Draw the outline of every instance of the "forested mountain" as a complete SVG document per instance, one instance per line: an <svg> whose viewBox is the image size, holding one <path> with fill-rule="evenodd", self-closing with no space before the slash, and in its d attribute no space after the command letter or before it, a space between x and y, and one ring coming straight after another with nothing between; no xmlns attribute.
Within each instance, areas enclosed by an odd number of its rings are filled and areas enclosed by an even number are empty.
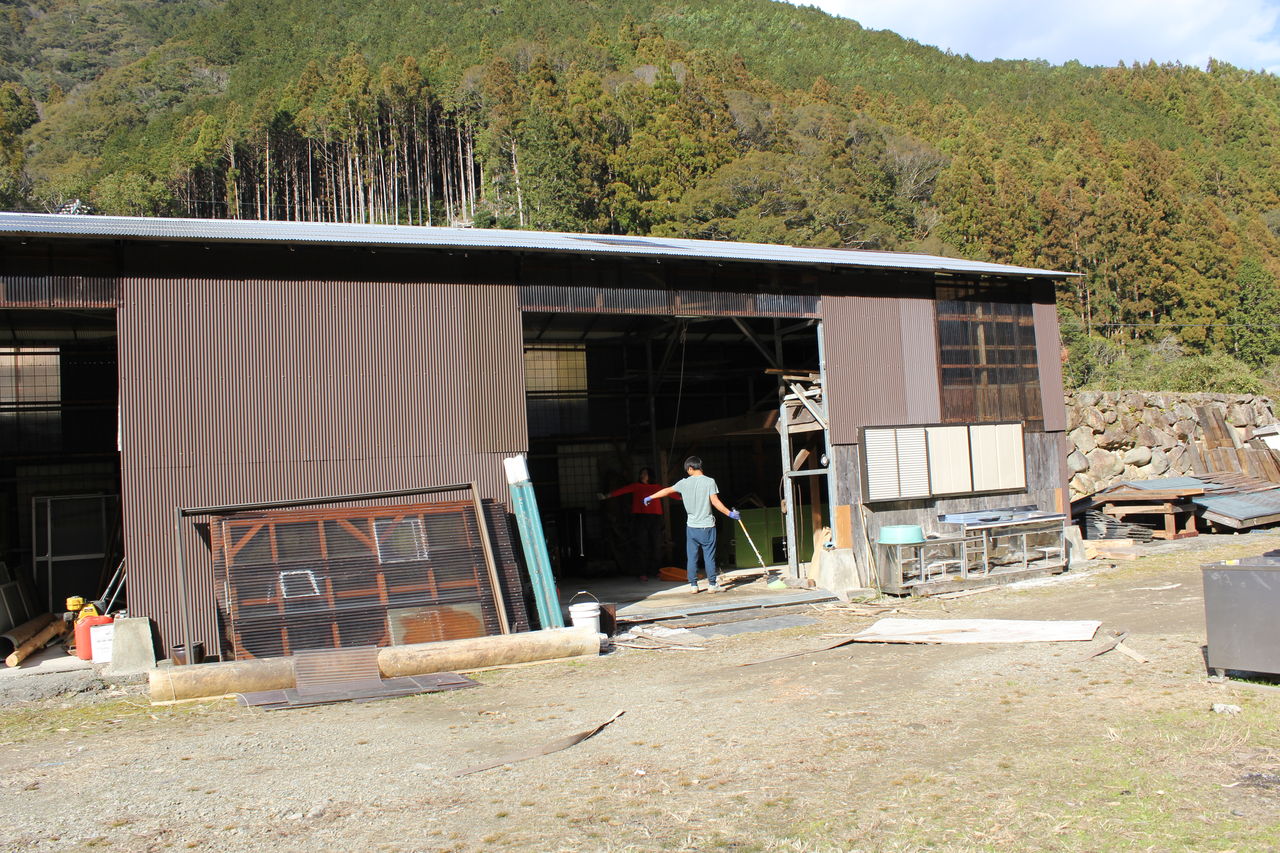
<svg viewBox="0 0 1280 853"><path fill-rule="evenodd" d="M1280 268L1280 79L1214 62L1206 70L1167 64L1100 68L1032 62L976 62L817 12L767 0L429 0L37 0L5 4L0 100L0 203L42 210L76 196L103 213L453 224L739 239L807 245L921 250L1083 272L1060 296L1086 327L1118 337L1176 335L1187 350L1230 350L1258 364L1280 355L1280 336L1240 320L1277 314L1275 274Z"/></svg>

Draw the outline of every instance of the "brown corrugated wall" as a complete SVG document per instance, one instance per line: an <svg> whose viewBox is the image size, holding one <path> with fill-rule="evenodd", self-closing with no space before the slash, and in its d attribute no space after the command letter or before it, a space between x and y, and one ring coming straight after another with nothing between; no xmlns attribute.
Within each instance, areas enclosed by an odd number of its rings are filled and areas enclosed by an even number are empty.
<svg viewBox="0 0 1280 853"><path fill-rule="evenodd" d="M511 286L480 286L467 288L464 296L465 324L456 332L461 336L467 359L466 380L468 391L466 414L473 451L509 453L526 450L528 443L527 412L524 390L523 342L521 316L517 301L518 288Z"/></svg>
<svg viewBox="0 0 1280 853"><path fill-rule="evenodd" d="M1062 367L1060 333L1056 303L1035 303L1033 307L1033 319L1036 338L1038 366L1045 432L1065 431L1066 427L1066 416Z"/></svg>
<svg viewBox="0 0 1280 853"><path fill-rule="evenodd" d="M131 611L156 620L167 648L179 639L179 599L171 534L174 508L289 499L478 481L483 497L507 499L500 459L509 452L527 449L520 316L514 287L407 283L131 279L123 280L118 321L122 424L122 479L126 551L131 581ZM188 529L186 547L196 638L213 649L216 625L208 547ZM483 417L471 414L477 402L485 405Z"/></svg>
<svg viewBox="0 0 1280 853"><path fill-rule="evenodd" d="M836 444L856 444L861 426L937 422L940 418L936 332L934 328L934 304L931 300L898 298L886 296L823 295L822 302L832 442Z"/></svg>
<svg viewBox="0 0 1280 853"><path fill-rule="evenodd" d="M936 301L929 299L901 299L899 303L904 383L908 423L933 423L942 420L938 345L936 321Z"/></svg>

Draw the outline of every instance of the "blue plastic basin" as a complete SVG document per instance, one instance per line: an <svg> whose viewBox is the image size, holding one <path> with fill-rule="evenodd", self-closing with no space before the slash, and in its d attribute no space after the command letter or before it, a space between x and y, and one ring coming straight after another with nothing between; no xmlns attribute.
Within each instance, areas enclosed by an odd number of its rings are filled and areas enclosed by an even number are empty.
<svg viewBox="0 0 1280 853"><path fill-rule="evenodd" d="M878 544L887 545L912 544L923 542L924 538L922 527L918 525L891 525L880 528Z"/></svg>

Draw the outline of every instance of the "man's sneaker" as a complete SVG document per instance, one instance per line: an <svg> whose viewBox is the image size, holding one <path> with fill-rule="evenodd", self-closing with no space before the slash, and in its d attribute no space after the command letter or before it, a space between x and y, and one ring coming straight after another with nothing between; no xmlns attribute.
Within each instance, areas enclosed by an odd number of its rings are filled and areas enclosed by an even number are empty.
<svg viewBox="0 0 1280 853"><path fill-rule="evenodd" d="M699 593L701 590L697 584L691 584L688 588L690 593Z"/></svg>
<svg viewBox="0 0 1280 853"><path fill-rule="evenodd" d="M723 587L717 584L710 584L707 590L711 593L719 593L724 591Z"/></svg>

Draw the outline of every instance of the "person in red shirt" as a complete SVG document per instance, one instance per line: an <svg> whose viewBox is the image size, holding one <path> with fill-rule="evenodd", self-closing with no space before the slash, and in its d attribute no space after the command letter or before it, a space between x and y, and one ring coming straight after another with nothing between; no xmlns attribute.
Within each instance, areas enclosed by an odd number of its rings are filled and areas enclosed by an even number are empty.
<svg viewBox="0 0 1280 853"><path fill-rule="evenodd" d="M640 469L638 482L626 485L600 496L602 500L631 495L630 517L631 521L631 535L636 548L633 552L636 572L642 580L647 580L649 573L657 570L662 553L663 533L663 509L661 501L652 501L649 505L645 505L644 499L662 488L652 483L653 477L650 467Z"/></svg>

